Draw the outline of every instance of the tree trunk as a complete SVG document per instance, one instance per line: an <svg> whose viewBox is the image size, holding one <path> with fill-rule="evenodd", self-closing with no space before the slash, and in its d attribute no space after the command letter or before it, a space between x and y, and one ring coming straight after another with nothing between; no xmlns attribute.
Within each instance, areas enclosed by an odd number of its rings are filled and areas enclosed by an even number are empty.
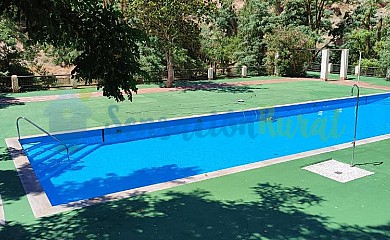
<svg viewBox="0 0 390 240"><path fill-rule="evenodd" d="M168 88L172 87L172 86L174 79L173 59L173 54L171 49L169 49L166 54L167 56L167 70L168 76L166 84L167 89Z"/></svg>
<svg viewBox="0 0 390 240"><path fill-rule="evenodd" d="M382 32L383 20L381 16L380 18L377 25L377 42L381 41Z"/></svg>
<svg viewBox="0 0 390 240"><path fill-rule="evenodd" d="M282 4L280 0L277 0L274 5L274 11L279 17L283 11L283 9Z"/></svg>

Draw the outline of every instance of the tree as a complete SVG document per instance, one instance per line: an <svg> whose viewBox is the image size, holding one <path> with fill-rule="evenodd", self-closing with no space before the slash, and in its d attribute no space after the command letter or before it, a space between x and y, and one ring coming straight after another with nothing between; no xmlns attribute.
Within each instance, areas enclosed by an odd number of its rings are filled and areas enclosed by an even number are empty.
<svg viewBox="0 0 390 240"><path fill-rule="evenodd" d="M234 65L236 63L234 55L240 42L237 35L238 18L232 0L224 0L219 2L219 6L210 24L205 25L205 23L202 27L201 34L201 44L202 52L210 64L217 68L218 65L224 68L230 65Z"/></svg>
<svg viewBox="0 0 390 240"><path fill-rule="evenodd" d="M277 21L275 22L284 26L308 26L311 30L317 34L321 34L330 30L331 26L329 19L331 12L329 9L332 3L340 2L340 0L336 1L332 0L267 0L261 2L266 3L270 6L272 14L277 17Z"/></svg>
<svg viewBox="0 0 390 240"><path fill-rule="evenodd" d="M383 32L383 36L379 45L379 63L382 69L388 71L390 70L390 29L389 31L390 25L390 15L386 15L384 18L384 27L385 31ZM390 4L389 6L388 4L389 8L390 10Z"/></svg>
<svg viewBox="0 0 390 240"><path fill-rule="evenodd" d="M5 75L22 74L28 72L26 65L27 62L20 60L26 56L25 52L18 45L26 38L23 34L19 32L16 25L11 20L4 15L0 21L0 75Z"/></svg>
<svg viewBox="0 0 390 240"><path fill-rule="evenodd" d="M266 47L263 39L266 33L271 31L273 26L273 22L271 14L269 10L270 6L267 2L260 0L247 0L243 8L239 11L239 16L238 35L241 42L239 45L239 50L235 53L238 59L239 65L244 65L251 66L259 68L263 65L263 59L265 56L265 51Z"/></svg>
<svg viewBox="0 0 390 240"><path fill-rule="evenodd" d="M104 5L100 2L95 0L75 1L71 0L32 0L28 1L16 0L3 0L0 4L0 13L16 11L15 19L24 22L30 39L37 42L51 44L56 47L65 47L71 45L82 53L74 60L75 67L72 72L76 78L90 82L94 79L99 81L98 88L103 88L103 94L108 97L114 97L118 102L125 99L122 93L123 90L131 101L133 91L137 91L135 75L142 74L138 61L139 52L136 43L142 39L141 32L129 26L125 20L125 17L115 3Z"/></svg>
<svg viewBox="0 0 390 240"><path fill-rule="evenodd" d="M200 27L200 23L202 23L210 12L212 1L190 0L168 0L164 1L156 0L135 0L129 3L129 13L136 15L136 23L140 29L144 30L148 35L158 37L162 44L162 47L165 53L168 76L166 84L167 87L171 87L174 79L173 70L175 60L174 59L174 49L186 48L186 46L195 46L199 45Z"/></svg>
<svg viewBox="0 0 390 240"><path fill-rule="evenodd" d="M328 15L330 14L326 14L326 8L330 5L336 1L330 0L305 0L303 1L305 8L304 14L306 15L306 24L310 27L312 31L316 32L318 34L322 30L329 30L330 26L330 22L326 17L330 16Z"/></svg>
<svg viewBox="0 0 390 240"><path fill-rule="evenodd" d="M267 44L266 63L269 74L274 74L282 76L301 76L305 74L307 64L311 58L311 53L307 49L313 45L313 39L299 29L289 27L291 28L279 28L274 30L273 33L265 36L265 43Z"/></svg>
<svg viewBox="0 0 390 240"><path fill-rule="evenodd" d="M383 15L379 14L378 10L380 6L377 0L363 0L365 1L360 1L351 17L352 19L347 29L346 40L345 47L349 48L351 51L356 53L360 51L362 52L362 56L366 59L365 61L371 62L375 59L378 59L379 51L384 28L383 25ZM352 58L352 62L358 62L358 54L355 54Z"/></svg>
<svg viewBox="0 0 390 240"><path fill-rule="evenodd" d="M224 68L235 63L234 54L237 50L237 46L238 46L240 42L237 36L225 36L223 32L219 29L215 28L211 29L205 26L202 30L202 37L201 44L203 53L211 65L217 66L218 65Z"/></svg>
<svg viewBox="0 0 390 240"><path fill-rule="evenodd" d="M228 37L235 36L237 35L238 21L238 17L236 13L236 10L234 6L234 1L232 0L220 0L219 6L215 15L216 15L215 22L216 28L222 31L224 35Z"/></svg>
<svg viewBox="0 0 390 240"><path fill-rule="evenodd" d="M146 81L157 82L161 82L164 69L164 64L163 60L164 58L164 54L160 49L160 44L159 40L155 37L150 37L147 41L138 43L139 48L140 52L140 61L139 59L141 69L145 74L138 77L144 77Z"/></svg>
<svg viewBox="0 0 390 240"><path fill-rule="evenodd" d="M346 45L351 51L352 52L357 52L361 51L363 55L364 58L371 58L375 57L376 53L373 47L376 43L375 32L365 29L355 29L347 35L347 41Z"/></svg>
<svg viewBox="0 0 390 240"><path fill-rule="evenodd" d="M382 69L386 70L390 69L390 36L383 41L382 47L380 50L379 59L379 63Z"/></svg>

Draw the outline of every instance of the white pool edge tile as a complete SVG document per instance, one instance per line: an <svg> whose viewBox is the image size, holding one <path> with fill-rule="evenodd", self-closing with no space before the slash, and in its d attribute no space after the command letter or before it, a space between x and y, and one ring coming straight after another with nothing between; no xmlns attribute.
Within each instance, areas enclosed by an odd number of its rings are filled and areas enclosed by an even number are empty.
<svg viewBox="0 0 390 240"><path fill-rule="evenodd" d="M5 226L6 222L5 218L5 214L4 210L3 203L1 195L0 196L0 226Z"/></svg>

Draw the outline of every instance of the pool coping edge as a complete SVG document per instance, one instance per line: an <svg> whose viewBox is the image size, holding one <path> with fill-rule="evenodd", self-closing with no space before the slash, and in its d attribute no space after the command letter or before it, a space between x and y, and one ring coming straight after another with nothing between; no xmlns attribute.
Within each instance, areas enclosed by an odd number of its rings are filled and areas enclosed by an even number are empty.
<svg viewBox="0 0 390 240"><path fill-rule="evenodd" d="M0 196L0 226L5 226L6 224L5 214L4 210L3 203L1 195Z"/></svg>

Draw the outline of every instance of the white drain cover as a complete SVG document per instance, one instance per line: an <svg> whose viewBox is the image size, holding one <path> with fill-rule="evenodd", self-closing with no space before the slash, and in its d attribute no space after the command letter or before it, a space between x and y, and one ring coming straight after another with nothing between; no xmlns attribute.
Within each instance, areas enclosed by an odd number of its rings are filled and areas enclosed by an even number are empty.
<svg viewBox="0 0 390 240"><path fill-rule="evenodd" d="M348 164L344 163L332 159L327 161L326 161L308 166L303 168L303 169L323 176L337 181L343 183L344 183L360 178L371 175L375 173L356 167L352 167Z"/></svg>

